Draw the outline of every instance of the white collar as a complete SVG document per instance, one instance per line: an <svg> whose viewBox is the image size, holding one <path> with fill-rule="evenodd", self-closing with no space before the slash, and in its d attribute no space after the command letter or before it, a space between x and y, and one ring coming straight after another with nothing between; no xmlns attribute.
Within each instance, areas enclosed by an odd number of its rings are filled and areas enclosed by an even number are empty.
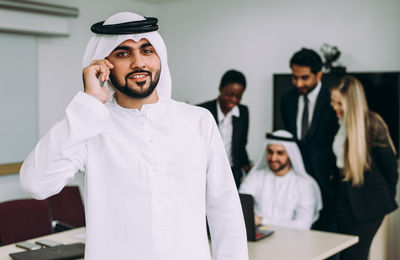
<svg viewBox="0 0 400 260"><path fill-rule="evenodd" d="M147 104L143 104L140 110L131 108L125 108L118 104L115 97L112 100L109 104L110 107L113 107L122 112L124 112L131 115L154 114L158 114L158 113L163 111L163 105L170 100L169 98L162 96L158 96L158 101L154 103Z"/></svg>
<svg viewBox="0 0 400 260"><path fill-rule="evenodd" d="M317 98L320 91L322 84L320 80L317 84L317 86L309 92L307 96L309 101L314 102Z"/></svg>
<svg viewBox="0 0 400 260"><path fill-rule="evenodd" d="M231 117L233 116L238 117L240 116L240 112L238 106L239 105L234 106L225 116L221 109L220 104L218 100L218 98L216 102L217 104L217 111L218 121L221 122L224 118Z"/></svg>

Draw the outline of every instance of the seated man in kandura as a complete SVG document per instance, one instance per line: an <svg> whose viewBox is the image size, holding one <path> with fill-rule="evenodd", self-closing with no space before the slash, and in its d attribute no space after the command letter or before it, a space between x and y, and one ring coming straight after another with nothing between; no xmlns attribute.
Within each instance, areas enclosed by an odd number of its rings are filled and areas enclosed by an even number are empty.
<svg viewBox="0 0 400 260"><path fill-rule="evenodd" d="M322 203L320 191L316 182L305 170L301 154L293 136L288 131L280 130L268 135L265 143L261 157L245 179L238 192L253 195L255 203L255 225L267 225L267 224L306 229L310 229L311 225L318 217L319 211L322 207Z"/></svg>

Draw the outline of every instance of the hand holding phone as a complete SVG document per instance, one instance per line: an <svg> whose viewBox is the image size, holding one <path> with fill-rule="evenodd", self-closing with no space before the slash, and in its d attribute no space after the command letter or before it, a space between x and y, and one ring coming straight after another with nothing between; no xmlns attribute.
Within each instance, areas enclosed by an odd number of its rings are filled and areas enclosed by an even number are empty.
<svg viewBox="0 0 400 260"><path fill-rule="evenodd" d="M109 79L110 70L114 67L107 59L102 59L100 60L95 60L87 67L83 69L84 92L94 97L103 103L108 102L110 95L106 88L102 87L101 81L103 83Z"/></svg>

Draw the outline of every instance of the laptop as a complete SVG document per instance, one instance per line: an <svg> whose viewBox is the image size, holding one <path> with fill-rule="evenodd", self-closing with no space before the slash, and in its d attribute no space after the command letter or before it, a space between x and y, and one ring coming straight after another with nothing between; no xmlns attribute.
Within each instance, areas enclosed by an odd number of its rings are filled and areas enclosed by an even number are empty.
<svg viewBox="0 0 400 260"><path fill-rule="evenodd" d="M264 229L263 226L257 227L255 226L254 217L254 200L252 196L248 194L239 194L240 199L242 207L245 224L247 233L247 240L250 241L257 241L263 238L270 236L274 231L272 230Z"/></svg>
<svg viewBox="0 0 400 260"><path fill-rule="evenodd" d="M10 254L10 257L15 260L56 260L79 259L84 257L85 244L81 243L73 243L75 244L70 244L51 247L47 247L42 249L32 250Z"/></svg>

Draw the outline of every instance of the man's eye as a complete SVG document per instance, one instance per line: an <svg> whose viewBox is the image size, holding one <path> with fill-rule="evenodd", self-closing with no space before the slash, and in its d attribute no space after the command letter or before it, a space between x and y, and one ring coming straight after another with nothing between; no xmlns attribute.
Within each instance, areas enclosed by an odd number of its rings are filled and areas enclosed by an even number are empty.
<svg viewBox="0 0 400 260"><path fill-rule="evenodd" d="M119 52L115 55L118 57L124 57L128 55L128 53L126 52Z"/></svg>
<svg viewBox="0 0 400 260"><path fill-rule="evenodd" d="M143 53L146 54L152 54L154 51L151 49L143 49Z"/></svg>

